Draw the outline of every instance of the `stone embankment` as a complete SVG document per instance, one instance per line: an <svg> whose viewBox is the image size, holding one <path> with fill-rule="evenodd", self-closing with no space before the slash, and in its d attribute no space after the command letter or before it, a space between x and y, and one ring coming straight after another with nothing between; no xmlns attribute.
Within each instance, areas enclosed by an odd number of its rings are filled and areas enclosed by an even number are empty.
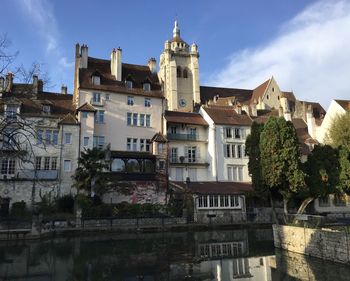
<svg viewBox="0 0 350 281"><path fill-rule="evenodd" d="M344 231L339 231L328 229L315 229L300 227L280 225L273 225L273 231L275 247L289 251L307 255L341 263L350 263L350 234Z"/></svg>

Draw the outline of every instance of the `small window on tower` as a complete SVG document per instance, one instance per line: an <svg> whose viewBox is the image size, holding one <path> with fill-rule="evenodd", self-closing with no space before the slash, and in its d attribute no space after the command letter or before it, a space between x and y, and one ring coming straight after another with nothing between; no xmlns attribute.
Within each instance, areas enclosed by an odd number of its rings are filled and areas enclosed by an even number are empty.
<svg viewBox="0 0 350 281"><path fill-rule="evenodd" d="M177 77L180 78L183 76L181 75L182 73L181 74L182 71L180 66L178 66L177 69Z"/></svg>
<svg viewBox="0 0 350 281"><path fill-rule="evenodd" d="M183 71L183 78L188 78L188 71L186 67Z"/></svg>

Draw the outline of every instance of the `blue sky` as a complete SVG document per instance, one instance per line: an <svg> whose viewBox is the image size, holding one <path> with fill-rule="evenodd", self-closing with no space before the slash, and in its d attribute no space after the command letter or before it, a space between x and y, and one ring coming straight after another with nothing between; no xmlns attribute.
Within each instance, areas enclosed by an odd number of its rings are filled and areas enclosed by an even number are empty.
<svg viewBox="0 0 350 281"><path fill-rule="evenodd" d="M108 58L112 49L119 46L123 49L123 62L145 64L150 57L155 57L158 61L165 40L171 38L174 19L178 19L183 39L189 43L196 42L199 47L201 84L230 87L254 88L273 74L283 90L293 90L298 98L320 101L326 108L332 98L350 99L350 58L349 54L350 34L350 0L291 1L271 0L240 0L214 1L200 0L167 2L163 1L83 1L16 0L2 2L2 14L0 18L0 33L7 33L12 42L11 48L20 52L15 63L29 65L34 61L43 63L52 81L52 90L58 91L62 83L68 85L68 91L72 91L74 52L75 43L86 43L89 47L89 56Z"/></svg>

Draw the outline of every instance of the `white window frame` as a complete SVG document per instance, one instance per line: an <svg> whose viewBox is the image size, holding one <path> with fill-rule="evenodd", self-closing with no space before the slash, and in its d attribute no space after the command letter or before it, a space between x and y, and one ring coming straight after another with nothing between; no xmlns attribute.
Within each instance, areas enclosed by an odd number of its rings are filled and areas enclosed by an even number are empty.
<svg viewBox="0 0 350 281"><path fill-rule="evenodd" d="M134 96L127 96L127 105L132 106L135 104L134 100Z"/></svg>
<svg viewBox="0 0 350 281"><path fill-rule="evenodd" d="M64 138L65 136L64 142L65 144L70 145L72 144L72 133L65 133ZM67 137L69 137L68 141L67 142Z"/></svg>
<svg viewBox="0 0 350 281"><path fill-rule="evenodd" d="M72 161L68 159L65 159L64 162L64 166L63 164L64 168L64 172L71 172L72 168Z"/></svg>
<svg viewBox="0 0 350 281"><path fill-rule="evenodd" d="M242 209L242 207L240 195L232 194L231 195L227 194L223 194L219 195L215 194L212 194L208 195L198 195L196 202L196 205L198 209ZM222 203L224 203L223 207Z"/></svg>

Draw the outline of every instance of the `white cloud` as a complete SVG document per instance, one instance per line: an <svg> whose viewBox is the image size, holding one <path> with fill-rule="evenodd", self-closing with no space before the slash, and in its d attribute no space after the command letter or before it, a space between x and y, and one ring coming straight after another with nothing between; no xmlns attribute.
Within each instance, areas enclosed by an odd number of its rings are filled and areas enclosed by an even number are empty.
<svg viewBox="0 0 350 281"><path fill-rule="evenodd" d="M242 50L233 54L229 59L229 63L211 78L208 83L224 87L231 87L254 88L273 75L283 90L293 90L298 99L305 100L317 101L327 108L331 99L350 99L350 57L349 53L350 39L350 0L328 1L324 0L308 7L282 26L280 33L275 38L265 45L251 49Z"/></svg>
<svg viewBox="0 0 350 281"><path fill-rule="evenodd" d="M59 61L59 65L65 68L69 68L73 67L75 62L74 61L70 62L68 61L66 57L61 57L61 59Z"/></svg>

